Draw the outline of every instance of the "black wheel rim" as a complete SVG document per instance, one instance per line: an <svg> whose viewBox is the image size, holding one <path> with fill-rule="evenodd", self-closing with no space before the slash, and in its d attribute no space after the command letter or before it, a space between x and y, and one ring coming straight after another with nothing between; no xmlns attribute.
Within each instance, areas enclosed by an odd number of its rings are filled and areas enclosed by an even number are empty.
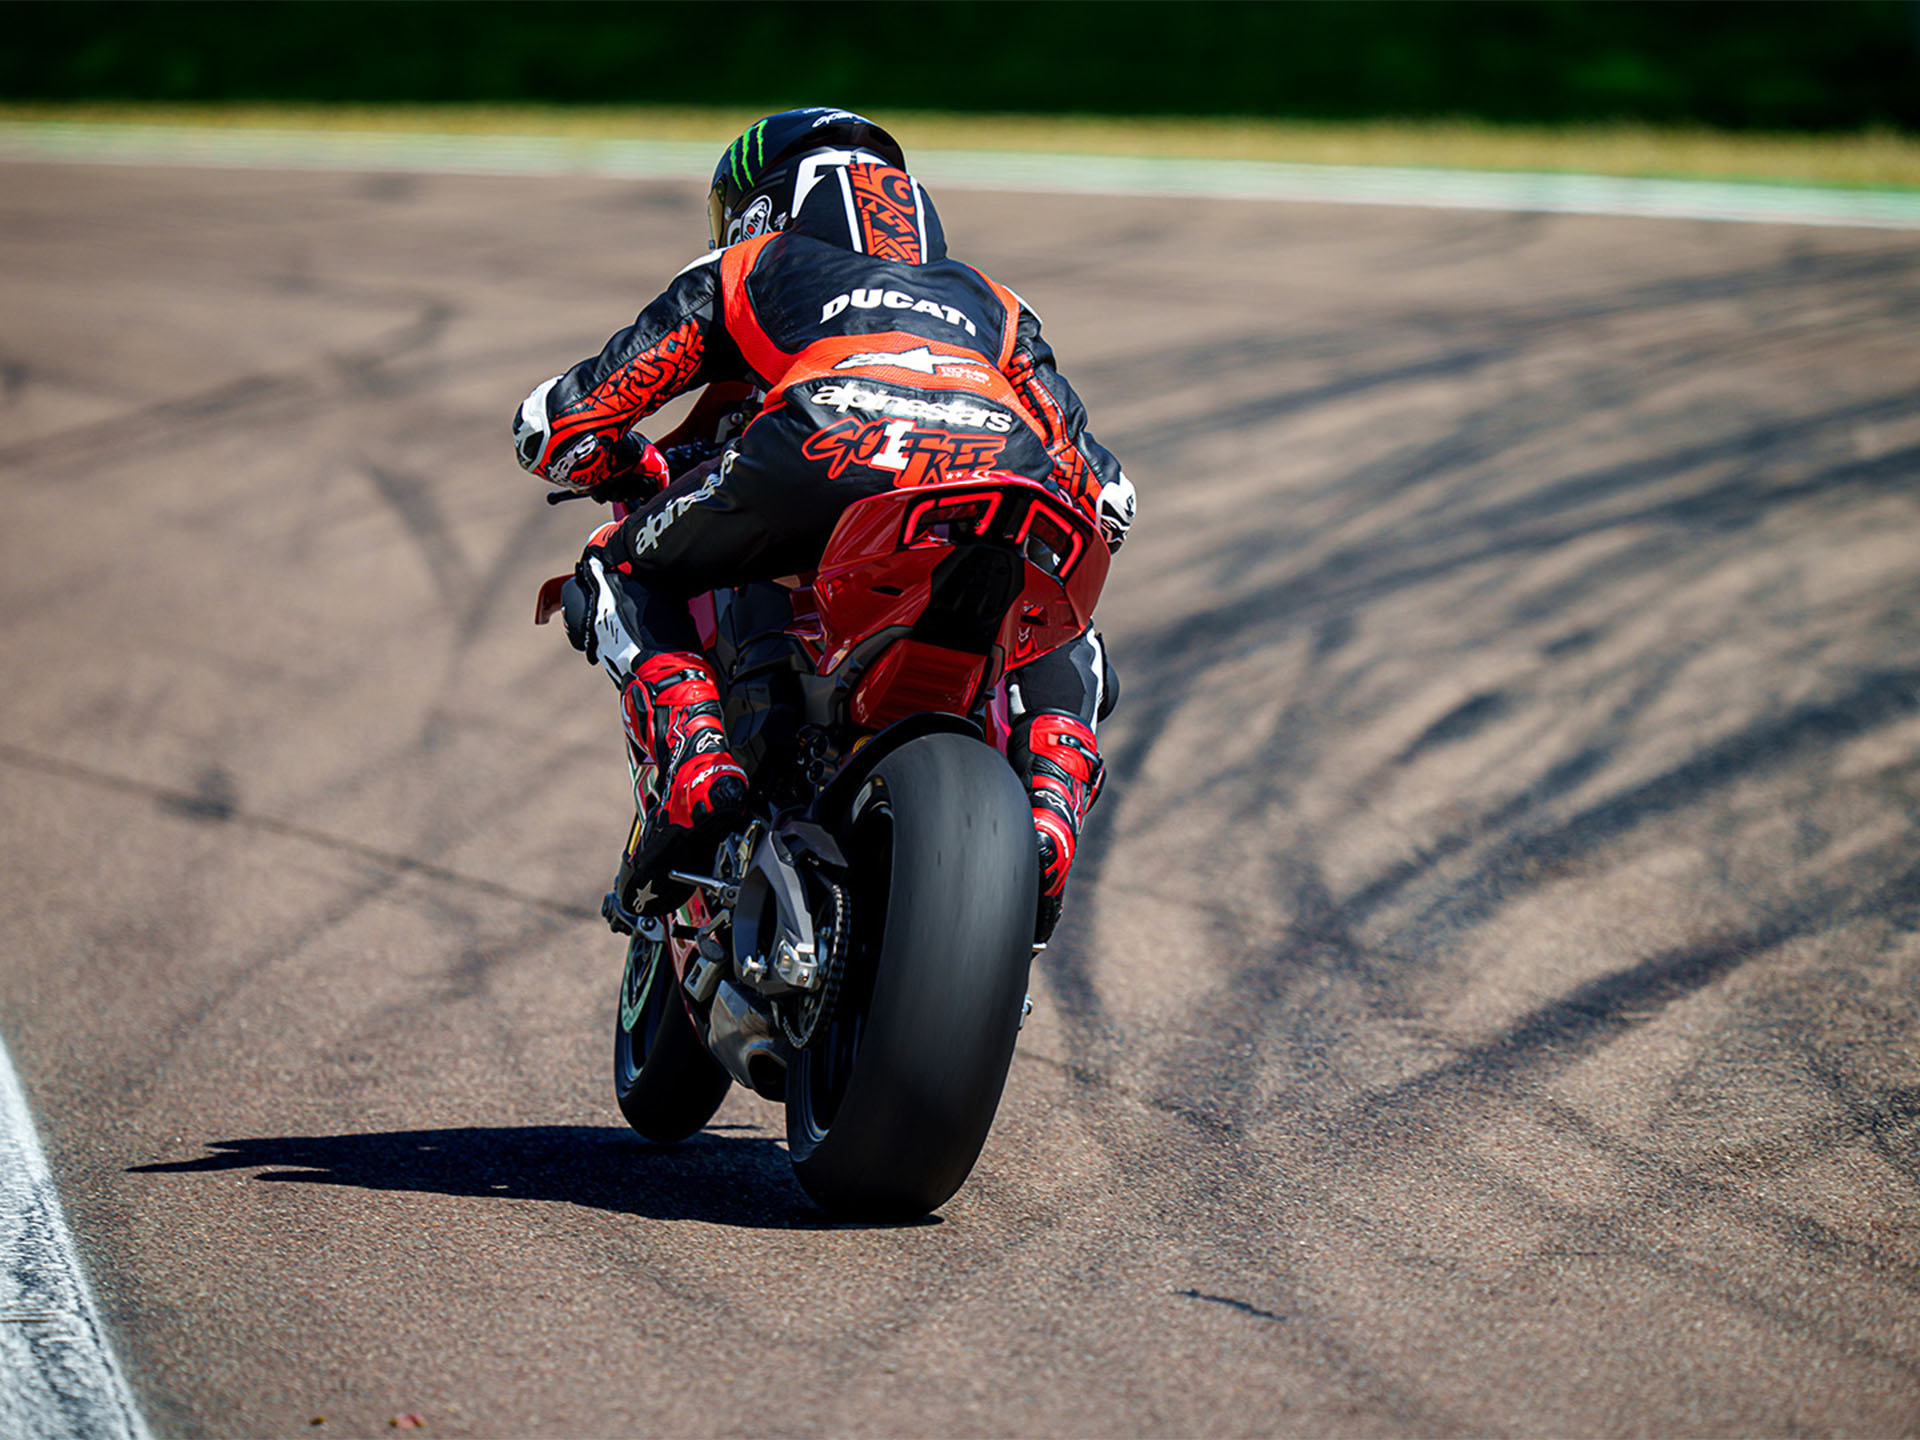
<svg viewBox="0 0 1920 1440"><path fill-rule="evenodd" d="M877 786L864 797L850 827L858 871L869 883L852 897L854 919L853 944L841 997L824 1034L798 1055L800 1113L809 1140L815 1144L824 1139L835 1118L853 1075L864 1028L873 970L884 932L892 845L892 812L884 788Z"/></svg>
<svg viewBox="0 0 1920 1440"><path fill-rule="evenodd" d="M658 983L663 970L665 942L636 935L629 947L619 1002L618 1027L621 1037L617 1080L622 1094L635 1083L658 1034L664 1015L664 1001L672 998L671 987Z"/></svg>
<svg viewBox="0 0 1920 1440"><path fill-rule="evenodd" d="M803 1117L809 1137L816 1142L824 1138L835 1117L853 1071L864 1021L864 1014L856 1015L831 1022L824 1037L802 1054L802 1083Z"/></svg>

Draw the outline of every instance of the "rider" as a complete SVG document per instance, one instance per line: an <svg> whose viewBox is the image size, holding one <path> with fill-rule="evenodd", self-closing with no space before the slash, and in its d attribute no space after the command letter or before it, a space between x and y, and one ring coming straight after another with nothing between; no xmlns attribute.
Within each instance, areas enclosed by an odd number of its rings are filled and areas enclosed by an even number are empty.
<svg viewBox="0 0 1920 1440"><path fill-rule="evenodd" d="M774 114L751 126L721 154L709 197L711 252L693 262L597 355L534 388L512 425L520 464L544 480L599 499L637 502L631 514L594 532L575 574L568 637L621 685L640 813L619 882L623 904L657 914L685 893L662 882L667 865L727 829L746 801L746 777L728 750L715 676L702 656L686 600L706 590L812 569L844 507L871 494L984 469L1009 470L1049 484L1098 521L1111 548L1120 545L1134 516L1135 492L1114 457L1087 433L1081 402L1056 370L1036 314L1012 291L947 256L940 221L895 140L876 124L845 110L810 108ZM1083 820L1104 779L1094 729L1117 695L1099 636L1090 628L1078 640L1009 673L1010 759L1030 792L1041 866L1036 938L1052 931ZM628 430L673 397L708 383L714 386L662 451Z"/></svg>

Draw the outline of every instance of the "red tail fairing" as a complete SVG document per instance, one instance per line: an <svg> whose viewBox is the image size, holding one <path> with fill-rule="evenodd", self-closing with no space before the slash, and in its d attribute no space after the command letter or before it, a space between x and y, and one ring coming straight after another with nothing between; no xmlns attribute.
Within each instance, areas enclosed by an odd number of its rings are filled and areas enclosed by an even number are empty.
<svg viewBox="0 0 1920 1440"><path fill-rule="evenodd" d="M1090 523L1035 482L1002 474L987 481L898 491L858 501L843 514L824 553L811 590L818 613L820 672L829 675L863 644L891 629L902 632L883 656L870 662L849 711L856 724L872 728L927 709L966 715L1007 667L1026 663L1082 634L1088 626L1111 560Z"/></svg>
<svg viewBox="0 0 1920 1440"><path fill-rule="evenodd" d="M918 712L971 715L1006 671L1028 663L1086 633L1110 565L1110 555L1090 520L1042 485L1010 473L988 472L977 480L891 491L856 502L842 513L816 571L790 585L792 612L785 631L802 645L816 674L831 677L856 653L865 673L847 676L853 689L843 716L861 729L879 729ZM714 597L702 594L689 603L701 645L711 649L717 636ZM544 584L535 610L538 624L558 612L565 575Z"/></svg>

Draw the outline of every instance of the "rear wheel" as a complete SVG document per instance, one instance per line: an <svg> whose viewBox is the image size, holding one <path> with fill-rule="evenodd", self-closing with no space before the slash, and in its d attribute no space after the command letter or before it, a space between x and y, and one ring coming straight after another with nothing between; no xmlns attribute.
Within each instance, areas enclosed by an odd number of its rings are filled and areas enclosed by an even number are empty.
<svg viewBox="0 0 1920 1440"><path fill-rule="evenodd" d="M732 1078L702 1044L680 991L665 939L652 939L637 933L631 938L617 1011L614 1040L614 1084L617 1103L628 1124L643 1137L662 1144L681 1141L699 1130L720 1107Z"/></svg>
<svg viewBox="0 0 1920 1440"><path fill-rule="evenodd" d="M796 1176L813 1200L836 1214L903 1217L924 1214L945 1202L962 1184L984 1145L1010 1065L1030 963L1037 862L1029 805L1022 786L999 753L969 737L940 733L910 742L881 761L857 798L845 839L862 883L853 896L854 951L832 1021L792 1061L787 1100L789 1149Z"/></svg>

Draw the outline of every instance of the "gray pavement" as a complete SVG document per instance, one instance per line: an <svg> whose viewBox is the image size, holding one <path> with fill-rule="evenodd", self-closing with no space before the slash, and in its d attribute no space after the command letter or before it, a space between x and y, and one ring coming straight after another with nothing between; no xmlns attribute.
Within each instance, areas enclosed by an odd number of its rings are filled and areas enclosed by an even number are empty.
<svg viewBox="0 0 1920 1440"><path fill-rule="evenodd" d="M699 190L671 183L175 171L0 164L0 1020L133 1386L157 1434L377 1433L412 1411L436 1434L1907 1433L1920 1417L1920 241L1880 232L1220 202L952 194L942 205L954 246L1032 300L1143 502L1101 613L1126 693L1103 737L1112 774L991 1142L971 1182L932 1224L832 1229L790 1181L778 1111L737 1093L696 1143L650 1151L620 1126L606 1073L619 948L593 917L628 805L610 688L530 616L537 582L571 564L589 517L546 507L507 453L506 415L528 385L593 349L699 247Z"/></svg>

